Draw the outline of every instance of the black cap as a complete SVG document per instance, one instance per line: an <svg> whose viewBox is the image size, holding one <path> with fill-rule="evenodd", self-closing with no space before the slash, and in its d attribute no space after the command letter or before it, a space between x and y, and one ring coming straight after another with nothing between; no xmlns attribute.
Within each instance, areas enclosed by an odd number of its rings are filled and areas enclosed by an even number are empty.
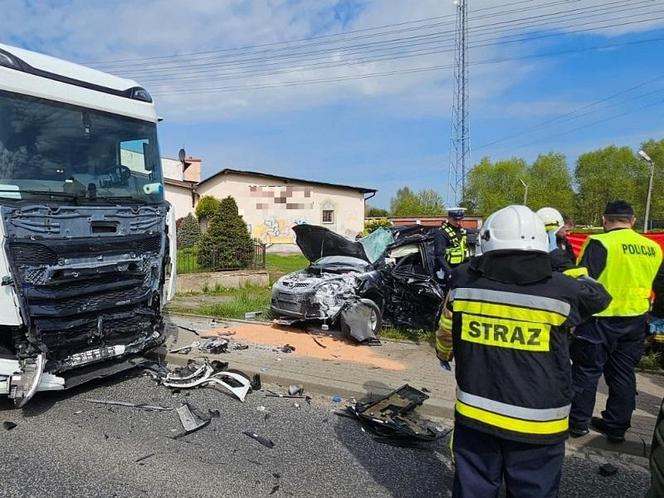
<svg viewBox="0 0 664 498"><path fill-rule="evenodd" d="M623 200L618 200L607 203L603 215L628 216L634 216L634 211L631 205L627 202Z"/></svg>

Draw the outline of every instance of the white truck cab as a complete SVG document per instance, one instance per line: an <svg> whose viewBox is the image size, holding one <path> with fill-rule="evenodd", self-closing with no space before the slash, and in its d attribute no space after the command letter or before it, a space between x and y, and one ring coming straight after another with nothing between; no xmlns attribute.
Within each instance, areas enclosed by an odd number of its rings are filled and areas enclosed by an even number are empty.
<svg viewBox="0 0 664 498"><path fill-rule="evenodd" d="M175 290L175 218L165 198L157 135L157 117L151 95L135 82L41 54L0 44L0 394L6 394L22 407L37 391L64 389L98 377L132 367L135 358L160 345L164 339L163 306Z"/></svg>

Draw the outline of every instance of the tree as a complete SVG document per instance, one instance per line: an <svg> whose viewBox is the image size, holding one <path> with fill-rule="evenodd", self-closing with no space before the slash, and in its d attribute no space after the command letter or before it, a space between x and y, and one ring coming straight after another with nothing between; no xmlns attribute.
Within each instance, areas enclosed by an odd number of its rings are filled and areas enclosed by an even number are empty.
<svg viewBox="0 0 664 498"><path fill-rule="evenodd" d="M208 230L201 238L198 245L198 263L203 267L214 271L237 268L246 268L251 264L254 253L254 243L243 219L239 214L237 205L234 199L230 196L221 201L217 210L209 219Z"/></svg>
<svg viewBox="0 0 664 498"><path fill-rule="evenodd" d="M184 248L190 248L195 246L198 242L201 236L201 232L198 220L190 213L185 217L179 220L177 231L177 246L179 249Z"/></svg>
<svg viewBox="0 0 664 498"><path fill-rule="evenodd" d="M527 163L522 159L516 158L492 163L489 158L484 158L472 168L468 174L463 204L474 212L486 216L501 208L511 204L523 204L524 188L520 181L522 179L527 182L529 177Z"/></svg>
<svg viewBox="0 0 664 498"><path fill-rule="evenodd" d="M580 155L577 161L575 172L575 179L578 186L577 222L598 226L601 222L601 216L607 202L618 199L624 199L632 204L638 217L643 216L647 184L647 178L648 165L638 159L635 153L628 147L617 147L613 145Z"/></svg>
<svg viewBox="0 0 664 498"><path fill-rule="evenodd" d="M366 209L366 213L365 216L369 218L386 218L390 215L389 214L388 210L368 205L367 205Z"/></svg>
<svg viewBox="0 0 664 498"><path fill-rule="evenodd" d="M396 194L391 200L391 207L390 211L392 216L441 216L444 212L444 203L442 197L435 191L431 189L425 189L415 193L407 186L397 190Z"/></svg>
<svg viewBox="0 0 664 498"><path fill-rule="evenodd" d="M380 228L388 228L392 226L392 225L388 218L377 218L370 220L366 221L364 227L364 231L363 233L365 236L371 233Z"/></svg>
<svg viewBox="0 0 664 498"><path fill-rule="evenodd" d="M572 180L565 156L554 152L546 154L541 154L528 169L528 179L524 180L528 183L528 206L535 211L546 206L552 207L567 215L573 215L575 208L575 198L572 186Z"/></svg>
<svg viewBox="0 0 664 498"><path fill-rule="evenodd" d="M198 202L196 206L196 215L199 220L209 219L219 210L220 204L220 200L212 196L206 195L201 198Z"/></svg>
<svg viewBox="0 0 664 498"><path fill-rule="evenodd" d="M661 223L664 219L664 196L658 193L662 192L664 185L664 139L657 141L652 139L643 143L641 147L651 158L654 162L654 168L653 191L651 203L650 219L658 221ZM641 183L636 186L637 192L641 190L644 200L647 196L647 192L649 177L649 165L646 164L646 169L644 177Z"/></svg>

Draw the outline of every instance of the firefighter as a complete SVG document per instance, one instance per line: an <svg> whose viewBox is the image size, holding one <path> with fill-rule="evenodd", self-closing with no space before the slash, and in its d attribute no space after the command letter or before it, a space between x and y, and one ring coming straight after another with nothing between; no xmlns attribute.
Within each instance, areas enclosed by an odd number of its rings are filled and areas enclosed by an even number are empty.
<svg viewBox="0 0 664 498"><path fill-rule="evenodd" d="M553 207L544 207L535 212L543 221L548 236L549 250L552 268L555 271L562 271L569 270L575 267L575 258L560 246L559 240L566 235L567 226L561 213Z"/></svg>
<svg viewBox="0 0 664 498"><path fill-rule="evenodd" d="M462 221L464 217L464 208L455 207L448 210L447 215L447 221L441 225L441 231L443 236L441 249L445 259L449 266L453 268L470 259L470 254L467 231L462 226Z"/></svg>
<svg viewBox="0 0 664 498"><path fill-rule="evenodd" d="M496 497L504 478L508 497L557 496L567 435L571 393L568 328L579 324L584 318L605 308L611 299L600 284L586 277L572 278L551 270L547 236L542 220L526 206L509 206L491 215L480 230L481 255L453 271L451 291L447 297L437 339L437 354L442 363L456 358L457 401L455 408L455 427L452 446L456 469L453 495L457 497Z"/></svg>
<svg viewBox="0 0 664 498"><path fill-rule="evenodd" d="M590 276L603 284L613 298L609 307L595 315L594 319L576 329L572 348L574 397L570 418L571 433L575 438L589 433L589 424L613 442L623 442L625 433L630 426L632 413L635 408L636 387L634 370L643 354L646 331L646 315L650 307L650 298L653 285L661 286L664 276L662 265L662 248L656 243L632 230L635 220L632 205L620 200L607 203L603 217L603 226L606 233L591 236L584 242L579 259L579 264L586 267ZM592 417L595 402L598 379L603 373L608 387L608 397L602 417Z"/></svg>

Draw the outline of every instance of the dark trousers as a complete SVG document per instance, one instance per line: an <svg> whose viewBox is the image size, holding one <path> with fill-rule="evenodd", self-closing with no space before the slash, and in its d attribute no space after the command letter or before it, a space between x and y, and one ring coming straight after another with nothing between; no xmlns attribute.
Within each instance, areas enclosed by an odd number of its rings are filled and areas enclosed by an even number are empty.
<svg viewBox="0 0 664 498"><path fill-rule="evenodd" d="M609 390L608 398L605 409L602 414L607 430L616 435L623 435L630 426L632 413L635 408L636 384L634 371L644 351L645 329L645 315L636 317L610 317L596 318L578 327L571 347L572 369L574 397L570 417L570 423L572 427L586 428L591 419L595 403L598 380L603 373Z"/></svg>
<svg viewBox="0 0 664 498"><path fill-rule="evenodd" d="M455 474L453 490L453 498L489 498L498 496L501 484L504 478L507 490L507 497L541 498L558 496L558 492L565 449L564 442L552 445L531 444L512 441L484 433L456 423L453 437L453 449L455 461Z"/></svg>

